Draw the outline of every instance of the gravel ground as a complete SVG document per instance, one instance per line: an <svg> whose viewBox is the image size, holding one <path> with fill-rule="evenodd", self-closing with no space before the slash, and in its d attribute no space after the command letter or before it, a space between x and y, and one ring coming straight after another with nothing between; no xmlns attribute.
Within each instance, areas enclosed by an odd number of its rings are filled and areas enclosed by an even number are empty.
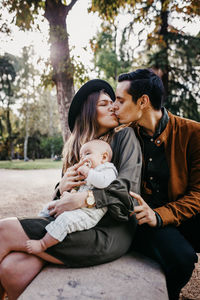
<svg viewBox="0 0 200 300"><path fill-rule="evenodd" d="M60 180L61 170L56 169L40 170L8 170L0 169L0 218L16 216L20 217L27 216L25 217L37 215L38 211L42 208L44 204L50 201L54 188L55 184ZM192 277L189 282L184 288L180 296L180 300L184 300L189 299L194 300L200 300L200 263L197 263L194 271Z"/></svg>

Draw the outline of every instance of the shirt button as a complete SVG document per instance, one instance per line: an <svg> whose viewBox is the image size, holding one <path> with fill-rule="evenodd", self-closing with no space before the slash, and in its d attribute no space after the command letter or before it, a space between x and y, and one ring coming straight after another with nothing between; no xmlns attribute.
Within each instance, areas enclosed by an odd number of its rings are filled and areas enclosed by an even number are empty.
<svg viewBox="0 0 200 300"><path fill-rule="evenodd" d="M152 158L149 158L150 163L152 160Z"/></svg>
<svg viewBox="0 0 200 300"><path fill-rule="evenodd" d="M157 144L161 144L159 143L162 141L158 140L156 142Z"/></svg>
<svg viewBox="0 0 200 300"><path fill-rule="evenodd" d="M151 175L150 180L153 180L153 177Z"/></svg>
<svg viewBox="0 0 200 300"><path fill-rule="evenodd" d="M157 189L156 192L159 193L159 189Z"/></svg>

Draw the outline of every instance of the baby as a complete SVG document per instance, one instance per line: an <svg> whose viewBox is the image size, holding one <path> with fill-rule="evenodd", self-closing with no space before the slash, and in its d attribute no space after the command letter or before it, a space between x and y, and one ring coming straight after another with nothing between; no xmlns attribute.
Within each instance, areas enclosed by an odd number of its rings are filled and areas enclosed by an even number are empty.
<svg viewBox="0 0 200 300"><path fill-rule="evenodd" d="M45 227L47 232L43 238L39 240L27 240L26 247L28 253L36 254L44 251L48 248L62 241L68 234L76 231L80 231L92 228L97 224L107 211L107 207L99 209L94 207L90 208L83 208L70 211L66 211L61 214L53 221ZM81 192L87 190L89 191L95 187L100 189L107 187L114 180L115 180L118 174L114 165L110 163L112 156L112 151L109 144L101 140L92 140L83 145L80 150L80 157L81 161L85 160L87 162L78 168L77 172L85 177L86 184L80 187L77 191ZM48 205L39 215L45 217L49 216Z"/></svg>

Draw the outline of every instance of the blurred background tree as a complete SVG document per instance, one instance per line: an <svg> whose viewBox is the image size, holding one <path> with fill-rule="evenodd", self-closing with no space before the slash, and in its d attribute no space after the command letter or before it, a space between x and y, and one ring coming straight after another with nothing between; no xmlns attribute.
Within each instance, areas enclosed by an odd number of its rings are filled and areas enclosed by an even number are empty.
<svg viewBox="0 0 200 300"><path fill-rule="evenodd" d="M165 87L166 95L165 106L175 114L200 121L199 105L200 101L199 89L200 75L200 33L193 34L186 29L192 22L197 24L200 20L200 12L199 1L193 0L184 1L172 0L108 0L91 0L89 9L90 13L98 13L101 19L101 23L95 35L91 36L89 44L84 50L92 52L91 67L86 69L84 60L79 57L75 57L70 51L74 49L69 46L68 34L66 26L69 12L78 0L65 1L59 0L35 0L19 1L3 0L0 10L0 33L7 37L11 34L12 25L5 21L5 8L13 17L12 22L25 31L43 30L41 21L45 16L49 24L49 42L51 46L51 57L44 62L41 58L35 61L34 46L24 47L20 55L16 56L5 53L0 56L0 159L24 158L24 159L60 156L63 143L66 139L68 134L68 123L67 118L68 108L74 93L74 85L77 89L87 80L92 77L98 77L109 81L111 85L115 88L118 74L131 71L137 68L150 67L162 78ZM43 74L40 66L44 65ZM77 24L78 31L81 24Z"/></svg>
<svg viewBox="0 0 200 300"><path fill-rule="evenodd" d="M188 1L176 0L141 0L137 1L127 0L107 1L93 0L89 11L98 12L103 19L110 23L117 18L119 14L131 15L130 26L133 28L132 35L134 35L134 27L138 24L144 25L138 34L139 46L143 46L138 59L140 66L147 67L152 67L162 79L165 87L166 97L166 107L173 113L199 121L200 119L199 104L200 98L199 93L200 71L200 35L194 36L185 32L180 26L191 22L200 17L200 8L199 1L195 0ZM134 67L139 67L137 63L133 59L132 66L129 71ZM129 43L132 41L129 38Z"/></svg>
<svg viewBox="0 0 200 300"><path fill-rule="evenodd" d="M73 79L74 71L74 67L71 61L67 29L66 22L68 14L78 0L72 0L67 6L66 1L56 0L48 0L44 1L34 0L28 0L24 1L18 0L13 1L11 0L2 0L2 5L7 8L10 13L14 13L13 21L20 29L27 30L31 30L36 23L38 28L39 26L36 21L39 14L44 13L44 17L49 21L49 37L51 56L52 76L51 78L56 87L57 93L57 100L62 130L63 140L65 141L68 136L68 108L74 93L74 83ZM7 26L7 32L11 29ZM5 25L2 29L5 31Z"/></svg>
<svg viewBox="0 0 200 300"><path fill-rule="evenodd" d="M7 159L11 159L13 151L13 145L15 137L15 132L11 120L14 116L11 113L11 106L14 104L15 100L13 96L14 94L14 82L16 77L17 61L15 57L6 53L5 55L0 57L0 98L2 106L1 108L0 123L1 133L0 142L3 147L2 151L4 152Z"/></svg>
<svg viewBox="0 0 200 300"><path fill-rule="evenodd" d="M129 44L130 26L120 29L118 22L114 20L110 23L103 21L99 30L96 35L90 41L90 45L94 55L93 64L94 62L94 68L98 74L98 77L109 81L112 86L116 85L117 78L120 73L127 72L131 69L133 58L134 60L134 50Z"/></svg>

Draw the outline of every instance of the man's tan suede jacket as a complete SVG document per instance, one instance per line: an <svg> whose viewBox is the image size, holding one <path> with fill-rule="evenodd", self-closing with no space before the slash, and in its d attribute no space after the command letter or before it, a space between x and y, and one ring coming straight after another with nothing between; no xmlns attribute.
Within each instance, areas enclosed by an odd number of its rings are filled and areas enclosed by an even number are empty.
<svg viewBox="0 0 200 300"><path fill-rule="evenodd" d="M168 191L169 203L163 206L154 209L160 216L163 222L163 226L170 224L177 226L183 221L191 217L200 212L200 123L187 119L176 116L168 112L169 120L165 129L155 141L156 145L159 147L163 142L165 148L166 156L170 172L168 187Z"/></svg>

